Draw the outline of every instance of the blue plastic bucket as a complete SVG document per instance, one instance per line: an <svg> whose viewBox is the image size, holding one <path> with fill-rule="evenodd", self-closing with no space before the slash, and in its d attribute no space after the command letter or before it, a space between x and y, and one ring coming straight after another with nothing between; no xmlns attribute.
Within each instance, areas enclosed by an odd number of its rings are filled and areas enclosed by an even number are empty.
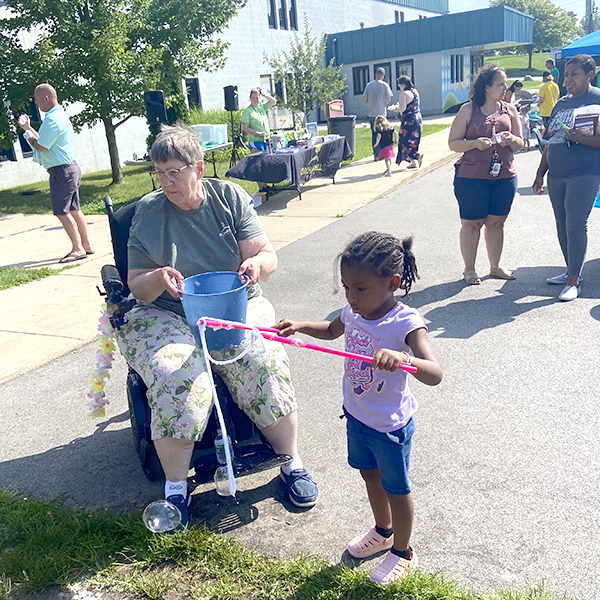
<svg viewBox="0 0 600 600"><path fill-rule="evenodd" d="M197 345L201 347L197 321L202 317L209 317L245 323L247 310L247 283L243 283L237 272L209 272L187 278L183 280L182 302L186 318L192 329ZM207 327L206 332L207 345L210 351L216 351L241 344L245 336L245 330L234 330L214 329Z"/></svg>

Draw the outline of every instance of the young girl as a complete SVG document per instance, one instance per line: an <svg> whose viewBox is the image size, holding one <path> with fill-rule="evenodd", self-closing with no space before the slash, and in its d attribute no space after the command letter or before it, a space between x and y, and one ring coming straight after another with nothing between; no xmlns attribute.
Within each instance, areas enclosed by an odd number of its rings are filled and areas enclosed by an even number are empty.
<svg viewBox="0 0 600 600"><path fill-rule="evenodd" d="M417 556L409 545L414 511L408 473L412 436L415 429L413 415L417 409L417 403L408 386L408 373L397 368L405 363L418 367L414 377L427 385L437 385L442 379L442 370L428 341L426 325L417 311L397 301L393 295L399 288L407 295L418 275L414 256L411 251L412 237L401 241L390 235L370 231L361 235L349 244L339 258L342 283L347 301L340 316L329 322L296 322L282 319L276 326L285 337L300 332L320 339L333 340L344 334L346 351L375 357L372 363L346 358L343 385L344 412L347 419L348 461L353 468L359 469L366 484L368 496L376 526L349 542L347 549L352 556L363 559L389 549L384 561L371 575L371 582L385 584L402 579L417 566Z"/></svg>
<svg viewBox="0 0 600 600"><path fill-rule="evenodd" d="M530 150L530 122L528 114L529 110L529 106L520 106L520 118L522 129L522 137L524 141L524 146L523 150Z"/></svg>
<svg viewBox="0 0 600 600"><path fill-rule="evenodd" d="M397 143L397 133L393 127L383 115L379 115L376 119L374 124L374 128L378 133L374 146L380 146L379 159L385 159L386 171L384 172L384 176L391 176L391 162L394 157L394 147Z"/></svg>

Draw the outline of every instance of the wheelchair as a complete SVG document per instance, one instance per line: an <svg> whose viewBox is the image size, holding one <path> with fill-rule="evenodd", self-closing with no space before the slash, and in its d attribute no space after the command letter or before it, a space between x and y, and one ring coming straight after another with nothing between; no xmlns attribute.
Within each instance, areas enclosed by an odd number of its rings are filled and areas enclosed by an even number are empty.
<svg viewBox="0 0 600 600"><path fill-rule="evenodd" d="M291 460L290 456L276 454L266 439L250 419L236 404L224 383L217 375L213 375L228 434L231 438L234 453L233 468L236 477L250 474L287 464ZM101 270L103 291L99 290L100 294L106 297L107 310L111 324L117 329L126 322L126 313L136 304L136 299L130 299L127 283L127 244L131 225L138 199L120 207L115 213L111 197L106 196L104 200L109 222L115 265L104 265ZM151 411L146 396L147 388L141 377L129 366L127 378L127 398L134 445L144 473L150 482L164 480L165 476L150 434ZM200 484L212 481L215 470L219 465L213 445L220 426L214 406L201 440L195 443L191 466L195 473L192 479L193 483Z"/></svg>

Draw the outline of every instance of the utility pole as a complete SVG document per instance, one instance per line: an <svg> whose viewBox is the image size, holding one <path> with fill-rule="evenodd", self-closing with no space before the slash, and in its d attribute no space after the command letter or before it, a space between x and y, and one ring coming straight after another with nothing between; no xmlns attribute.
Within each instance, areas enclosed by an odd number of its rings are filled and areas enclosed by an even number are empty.
<svg viewBox="0 0 600 600"><path fill-rule="evenodd" d="M586 0L586 10L585 23L584 30L586 34L592 33L593 23L592 0Z"/></svg>

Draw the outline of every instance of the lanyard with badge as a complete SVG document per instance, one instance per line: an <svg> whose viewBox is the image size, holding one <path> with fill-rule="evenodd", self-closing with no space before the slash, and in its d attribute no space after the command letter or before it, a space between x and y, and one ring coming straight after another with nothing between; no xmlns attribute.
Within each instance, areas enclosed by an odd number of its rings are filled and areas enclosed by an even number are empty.
<svg viewBox="0 0 600 600"><path fill-rule="evenodd" d="M501 134L496 132L496 125L495 120L492 123L492 131L491 138L493 146L492 158L489 175L494 178L498 177L500 174L502 166L502 162L499 157L497 150L497 144L499 144L502 138Z"/></svg>

